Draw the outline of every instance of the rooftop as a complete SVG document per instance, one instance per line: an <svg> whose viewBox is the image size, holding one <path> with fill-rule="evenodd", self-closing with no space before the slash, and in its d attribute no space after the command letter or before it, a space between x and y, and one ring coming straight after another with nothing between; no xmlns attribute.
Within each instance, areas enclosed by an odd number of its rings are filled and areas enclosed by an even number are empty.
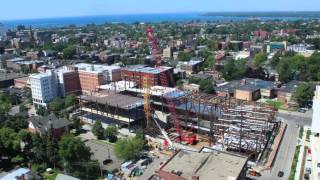
<svg viewBox="0 0 320 180"><path fill-rule="evenodd" d="M37 60L33 60L29 61L20 61L16 63L18 64L22 64L27 65L38 64L45 63L43 61Z"/></svg>
<svg viewBox="0 0 320 180"><path fill-rule="evenodd" d="M15 73L6 73L0 72L0 81L8 80L13 79L24 77L26 77L26 76L25 74Z"/></svg>
<svg viewBox="0 0 320 180"><path fill-rule="evenodd" d="M50 127L51 126L50 121L52 124L53 129L56 129L68 126L72 124L73 123L63 118L59 118L57 117L53 114L50 114L52 115L42 117L38 116L31 117L30 120L34 126L40 130L42 132L40 133L45 133Z"/></svg>
<svg viewBox="0 0 320 180"><path fill-rule="evenodd" d="M6 60L8 62L18 62L25 61L25 59L21 58L15 58Z"/></svg>
<svg viewBox="0 0 320 180"><path fill-rule="evenodd" d="M111 93L113 92L107 92L105 93L101 93L93 95L84 95L80 96L81 99L87 101L92 102L96 102L100 104L107 104L111 106L118 107L124 109L130 109L135 108L144 104L144 99L126 95Z"/></svg>
<svg viewBox="0 0 320 180"><path fill-rule="evenodd" d="M68 175L62 174L59 173L56 178L55 180L81 180L79 179Z"/></svg>
<svg viewBox="0 0 320 180"><path fill-rule="evenodd" d="M209 148L205 148L200 152L180 151L175 155L162 167L162 170L171 173L175 172L179 172L183 174L179 175L187 179L192 179L193 176L198 176L202 180L212 180L210 179L219 180L224 180L232 178L237 179L245 166L247 161L247 157L237 155L225 152L217 151Z"/></svg>
<svg viewBox="0 0 320 180"><path fill-rule="evenodd" d="M118 66L112 66L102 65L92 64L81 63L73 65L78 68L79 71L83 71L93 73L101 73L105 71L111 71L120 70L120 67Z"/></svg>
<svg viewBox="0 0 320 180"><path fill-rule="evenodd" d="M172 67L162 66L158 68L151 67L147 67L143 65L136 65L134 66L129 66L125 68L124 69L128 71L140 72L145 73L154 74L158 74L162 72L166 71L170 69L172 69Z"/></svg>
<svg viewBox="0 0 320 180"><path fill-rule="evenodd" d="M239 80L235 80L228 82L224 83L221 85L217 85L217 87L215 89L218 91L223 91L234 92L235 89L246 90L266 89L271 89L276 88L276 85L271 81L266 81L258 79L250 78L244 78L246 79Z"/></svg>

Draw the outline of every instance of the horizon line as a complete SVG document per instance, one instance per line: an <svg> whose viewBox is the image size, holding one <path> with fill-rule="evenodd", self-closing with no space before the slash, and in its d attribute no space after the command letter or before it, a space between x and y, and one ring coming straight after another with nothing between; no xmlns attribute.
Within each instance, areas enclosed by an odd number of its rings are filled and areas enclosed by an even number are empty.
<svg viewBox="0 0 320 180"><path fill-rule="evenodd" d="M143 13L136 13L112 14L102 14L92 15L88 15L62 16L41 17L27 18L22 18L4 19L0 19L0 23L4 22L15 21L34 20L56 19L71 18L91 17L108 16L119 16L138 15L155 15L160 14L158 15L169 14L177 14L196 13L206 14L209 13L320 13L320 10L315 11L313 10L308 11L308 10L299 11L295 10L277 10L273 11L206 11L200 12L195 11L175 12L163 12L147 13L149 12Z"/></svg>

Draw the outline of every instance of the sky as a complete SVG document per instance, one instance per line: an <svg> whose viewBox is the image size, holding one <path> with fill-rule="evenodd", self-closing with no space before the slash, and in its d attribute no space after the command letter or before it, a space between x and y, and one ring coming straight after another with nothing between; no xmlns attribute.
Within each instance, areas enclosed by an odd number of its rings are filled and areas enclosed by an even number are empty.
<svg viewBox="0 0 320 180"><path fill-rule="evenodd" d="M56 17L90 16L99 15L134 14L165 13L199 12L227 12L234 11L238 12L243 11L320 11L320 0L0 0L0 20L29 19Z"/></svg>

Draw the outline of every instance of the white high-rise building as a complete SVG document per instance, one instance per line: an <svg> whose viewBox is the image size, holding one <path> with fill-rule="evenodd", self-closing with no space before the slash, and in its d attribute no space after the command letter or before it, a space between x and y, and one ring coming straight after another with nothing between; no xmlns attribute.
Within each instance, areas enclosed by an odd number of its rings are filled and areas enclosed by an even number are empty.
<svg viewBox="0 0 320 180"><path fill-rule="evenodd" d="M30 80L32 95L33 103L35 107L47 107L47 103L49 102L58 96L58 81L53 71L47 71L46 73L42 73L33 75L30 76Z"/></svg>
<svg viewBox="0 0 320 180"><path fill-rule="evenodd" d="M320 133L320 86L316 86L316 89L313 101L313 109L312 126L312 132L316 134L319 133Z"/></svg>

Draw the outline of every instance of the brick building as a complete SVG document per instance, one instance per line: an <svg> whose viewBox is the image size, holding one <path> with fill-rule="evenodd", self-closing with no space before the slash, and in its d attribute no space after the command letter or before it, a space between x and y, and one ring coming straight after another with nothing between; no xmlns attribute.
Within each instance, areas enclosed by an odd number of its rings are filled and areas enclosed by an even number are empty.
<svg viewBox="0 0 320 180"><path fill-rule="evenodd" d="M98 87L99 86L107 83L121 80L121 71L120 67L116 66L93 65L92 65L83 63L75 65L76 70L77 68L80 84L81 90L85 92L89 92L96 91Z"/></svg>
<svg viewBox="0 0 320 180"><path fill-rule="evenodd" d="M160 74L163 73L166 77L169 86L173 86L174 85L173 74L173 69L172 67L168 67L162 66L158 68L148 67L146 67L142 65L137 65L139 66L130 66L122 69L121 74L122 79L128 81L132 81L136 83L139 87L143 87L144 78L147 77L149 78L150 86L162 85L160 79Z"/></svg>
<svg viewBox="0 0 320 180"><path fill-rule="evenodd" d="M69 128L72 124L73 123L63 118L59 118L57 117L53 114L51 114L51 115L43 117L38 116L32 117L30 118L28 127L28 131L34 133L38 133L40 136L44 135L52 128L53 137L58 139L62 137L65 134L69 132Z"/></svg>

